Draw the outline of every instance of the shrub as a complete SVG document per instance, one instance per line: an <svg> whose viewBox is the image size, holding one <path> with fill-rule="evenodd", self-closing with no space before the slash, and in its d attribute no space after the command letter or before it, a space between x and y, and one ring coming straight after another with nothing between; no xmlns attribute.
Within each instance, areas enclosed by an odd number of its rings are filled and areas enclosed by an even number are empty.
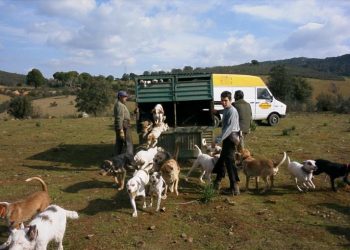
<svg viewBox="0 0 350 250"><path fill-rule="evenodd" d="M322 93L316 97L317 102L316 105L317 111L331 111L335 109L336 100L334 96L335 95L326 94Z"/></svg>
<svg viewBox="0 0 350 250"><path fill-rule="evenodd" d="M30 99L25 96L17 96L19 97L15 97L10 101L8 110L7 112L14 117L20 119L22 119L30 117L32 115L33 109L32 104Z"/></svg>
<svg viewBox="0 0 350 250"><path fill-rule="evenodd" d="M8 110L10 101L6 101L0 104L0 113L4 112Z"/></svg>
<svg viewBox="0 0 350 250"><path fill-rule="evenodd" d="M257 123L254 121L252 121L250 125L250 129L251 131L255 131L257 127Z"/></svg>
<svg viewBox="0 0 350 250"><path fill-rule="evenodd" d="M50 102L50 107L54 107L58 106L57 102L55 101L51 103Z"/></svg>
<svg viewBox="0 0 350 250"><path fill-rule="evenodd" d="M213 186L213 184L208 184L206 185L205 185L201 192L201 196L200 201L204 203L208 203L216 196L216 192Z"/></svg>
<svg viewBox="0 0 350 250"><path fill-rule="evenodd" d="M284 136L288 136L291 135L291 132L297 129L296 128L295 126L290 127L292 128L287 128L282 131L282 135Z"/></svg>

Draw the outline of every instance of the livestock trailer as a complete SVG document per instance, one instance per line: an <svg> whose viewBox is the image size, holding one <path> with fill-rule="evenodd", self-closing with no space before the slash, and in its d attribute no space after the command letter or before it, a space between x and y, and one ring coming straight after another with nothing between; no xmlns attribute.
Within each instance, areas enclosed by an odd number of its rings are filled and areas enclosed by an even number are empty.
<svg viewBox="0 0 350 250"><path fill-rule="evenodd" d="M194 145L202 146L202 139L206 139L207 143L211 143L213 139L213 134L215 122L215 116L211 113L214 107L213 96L213 87L211 74L172 75L171 73L164 75L148 75L138 76L135 78L136 88L135 92L136 96L136 104L138 108L137 127L138 133L141 133L142 125L143 121L153 119L151 111L157 103L163 106L166 118L165 122L169 125L169 130L162 133L158 140L158 145L164 148L171 153L174 154L176 144L180 145L178 157L182 159L194 158L196 157Z"/></svg>

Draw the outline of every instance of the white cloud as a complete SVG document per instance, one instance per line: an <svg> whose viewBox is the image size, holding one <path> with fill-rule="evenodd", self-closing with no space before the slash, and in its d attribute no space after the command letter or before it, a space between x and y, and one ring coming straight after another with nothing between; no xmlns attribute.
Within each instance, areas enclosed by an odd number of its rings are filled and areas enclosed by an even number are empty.
<svg viewBox="0 0 350 250"><path fill-rule="evenodd" d="M96 6L95 0L63 0L55 1L39 0L38 3L38 7L40 11L48 15L68 17L66 16L75 17L85 16L95 8Z"/></svg>
<svg viewBox="0 0 350 250"><path fill-rule="evenodd" d="M176 0L172 1L152 0L112 0L98 1L93 0L31 1L0 1L1 7L5 9L4 16L0 17L0 41L4 48L8 47L8 42L25 43L37 49L42 47L44 51L50 51L52 56L43 52L40 60L49 62L50 70L94 70L93 74L115 74L126 69L135 73L141 73L147 70L169 70L189 65L196 67L204 67L218 65L233 65L251 61L252 59L263 60L279 59L297 56L335 56L349 51L350 35L348 30L349 16L346 11L350 8L342 1L329 2L313 0L303 1L234 1L214 0L204 2L193 0ZM26 16L25 20L20 20L17 16ZM27 64L33 63L29 57Z"/></svg>

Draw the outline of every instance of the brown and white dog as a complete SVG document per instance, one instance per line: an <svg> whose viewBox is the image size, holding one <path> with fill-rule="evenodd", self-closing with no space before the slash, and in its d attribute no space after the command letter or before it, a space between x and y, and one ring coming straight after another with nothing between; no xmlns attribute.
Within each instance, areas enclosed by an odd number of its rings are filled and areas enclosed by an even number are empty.
<svg viewBox="0 0 350 250"><path fill-rule="evenodd" d="M160 104L156 104L154 108L152 109L153 119L156 127L157 126L161 124L164 123L166 116L165 118L163 106Z"/></svg>
<svg viewBox="0 0 350 250"><path fill-rule="evenodd" d="M211 156L219 155L221 153L222 149L223 148L218 145L209 144L207 143L205 138L203 138L202 141L202 145L206 150L205 154L206 153L209 154Z"/></svg>
<svg viewBox="0 0 350 250"><path fill-rule="evenodd" d="M251 156L247 157L246 156L242 162L242 167L243 171L246 176L246 190L248 190L250 177L260 177L264 180L265 184L265 188L262 191L262 193L266 192L267 190L272 188L273 186L274 177L277 173L279 169L279 167L283 164L286 159L287 155L284 151L284 155L282 159L278 164L274 161L269 159L256 159ZM256 178L256 187L258 190L258 182ZM270 180L270 185L269 183Z"/></svg>
<svg viewBox="0 0 350 250"><path fill-rule="evenodd" d="M20 224L30 219L38 213L44 211L49 205L51 201L48 192L47 186L41 178L37 177L27 178L26 182L33 181L31 180L36 180L40 182L42 186L43 191L39 191L32 194L26 198L22 200L15 202L11 203L5 202L0 202L0 217L6 219L7 223L10 228L19 228Z"/></svg>
<svg viewBox="0 0 350 250"><path fill-rule="evenodd" d="M151 131L153 127L153 122L149 120L146 120L142 122L142 138L147 138L147 136Z"/></svg>
<svg viewBox="0 0 350 250"><path fill-rule="evenodd" d="M147 147L153 147L157 145L158 139L160 137L161 133L166 131L170 128L169 127L167 123L159 123L159 124L154 126L150 132L148 133L147 138Z"/></svg>
<svg viewBox="0 0 350 250"><path fill-rule="evenodd" d="M180 167L175 159L171 159L169 160L168 160L161 166L160 171L164 180L169 187L170 192L174 192L174 190L177 196L178 194L178 185L179 181ZM166 189L165 194L167 191Z"/></svg>

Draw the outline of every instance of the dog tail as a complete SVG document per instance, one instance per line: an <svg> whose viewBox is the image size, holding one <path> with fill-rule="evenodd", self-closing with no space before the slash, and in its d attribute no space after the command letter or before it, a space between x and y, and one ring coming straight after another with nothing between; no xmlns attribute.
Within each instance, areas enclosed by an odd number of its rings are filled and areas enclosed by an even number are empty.
<svg viewBox="0 0 350 250"><path fill-rule="evenodd" d="M41 184L43 189L43 191L48 192L48 189L46 183L39 177L32 177L25 180L27 182L34 180L38 180Z"/></svg>
<svg viewBox="0 0 350 250"><path fill-rule="evenodd" d="M78 213L75 211L65 210L66 216L67 218L74 219L78 219L79 217Z"/></svg>
<svg viewBox="0 0 350 250"><path fill-rule="evenodd" d="M286 152L284 152L284 154L283 158L279 164L278 162L278 165L274 168L279 168L284 162L286 160L287 156Z"/></svg>
<svg viewBox="0 0 350 250"><path fill-rule="evenodd" d="M196 148L198 153L197 154L197 158L199 154L200 156L202 153L201 149L198 147L200 146L194 145L195 149Z"/></svg>

